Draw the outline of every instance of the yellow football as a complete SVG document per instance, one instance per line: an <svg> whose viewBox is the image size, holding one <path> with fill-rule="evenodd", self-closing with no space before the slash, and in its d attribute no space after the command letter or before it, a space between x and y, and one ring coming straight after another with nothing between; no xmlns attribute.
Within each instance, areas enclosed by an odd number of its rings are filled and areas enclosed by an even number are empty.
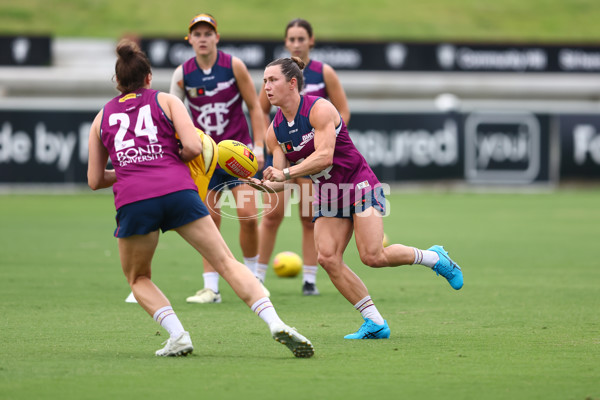
<svg viewBox="0 0 600 400"><path fill-rule="evenodd" d="M302 260L299 255L293 252L289 251L285 251L277 254L274 259L273 264L273 268L275 273L280 277L294 277L299 274L302 269Z"/></svg>
<svg viewBox="0 0 600 400"><path fill-rule="evenodd" d="M233 140L224 140L218 143L218 164L228 173L233 176L240 178L248 178L254 176L258 169L258 164L255 156L251 150L241 142Z"/></svg>

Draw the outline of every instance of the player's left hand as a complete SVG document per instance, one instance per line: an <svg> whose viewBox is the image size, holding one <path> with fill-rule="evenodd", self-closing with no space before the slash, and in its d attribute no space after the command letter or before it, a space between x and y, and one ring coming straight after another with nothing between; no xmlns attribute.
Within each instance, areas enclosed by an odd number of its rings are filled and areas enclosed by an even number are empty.
<svg viewBox="0 0 600 400"><path fill-rule="evenodd" d="M275 192L273 188L271 188L269 184L271 182L264 180L260 180L256 178L252 177L248 178L239 178L240 180L255 189L263 192L267 192L271 193Z"/></svg>

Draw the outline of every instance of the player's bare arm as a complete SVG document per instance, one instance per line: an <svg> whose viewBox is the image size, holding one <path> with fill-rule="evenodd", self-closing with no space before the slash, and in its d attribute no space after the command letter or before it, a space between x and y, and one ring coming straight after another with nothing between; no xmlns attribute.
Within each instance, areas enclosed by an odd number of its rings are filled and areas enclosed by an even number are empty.
<svg viewBox="0 0 600 400"><path fill-rule="evenodd" d="M116 182L116 176L115 171L106 169L107 162L109 156L108 152L102 143L100 137L100 124L102 119L103 111L102 109L96 116L90 129L89 140L88 147L89 145L88 176L88 184L91 189L94 190L110 187Z"/></svg>
<svg viewBox="0 0 600 400"><path fill-rule="evenodd" d="M351 116L346 95L338 76L331 66L324 64L323 69L323 78L327 89L327 93L331 102L339 112L346 124L348 124Z"/></svg>
<svg viewBox="0 0 600 400"><path fill-rule="evenodd" d="M185 91L183 77L183 69L181 65L179 65L174 72L171 80L169 93L176 96L178 98L183 101L185 98Z"/></svg>
<svg viewBox="0 0 600 400"><path fill-rule="evenodd" d="M336 110L331 103L323 99L319 99L314 105L310 113L310 122L314 129L314 141L315 151L308 157L304 161L289 168L289 174L291 178L308 175L312 175L322 171L332 165L336 137L335 126L340 123L340 118Z"/></svg>
<svg viewBox="0 0 600 400"><path fill-rule="evenodd" d="M164 93L158 93L158 101L160 105L173 122L176 131L183 147L180 154L182 160L186 162L192 160L202 153L202 143L190 118L186 107L180 99L173 95Z"/></svg>

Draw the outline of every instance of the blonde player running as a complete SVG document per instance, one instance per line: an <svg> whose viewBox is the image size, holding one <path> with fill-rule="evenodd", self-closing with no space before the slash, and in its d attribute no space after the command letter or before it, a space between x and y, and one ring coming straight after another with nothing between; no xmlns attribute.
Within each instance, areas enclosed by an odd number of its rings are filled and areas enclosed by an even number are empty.
<svg viewBox="0 0 600 400"><path fill-rule="evenodd" d="M218 142L231 138L252 147L261 170L264 162L263 149L265 126L254 84L243 61L217 49L220 38L215 17L208 14L199 14L193 17L188 27L188 42L195 52L195 56L186 61L174 71L169 92L186 101L195 125ZM218 204L224 190L230 189L234 197L240 227L239 240L245 264L254 274L258 257L258 213L254 197L254 192L248 185L217 167L209 183L206 204L216 225L220 226L221 216ZM219 303L222 299L219 290L219 275L212 264L205 259L203 279L205 286L194 295L187 297L186 301L192 303ZM252 138L243 108L243 103L247 107L252 129ZM269 295L267 290L263 288L265 295Z"/></svg>

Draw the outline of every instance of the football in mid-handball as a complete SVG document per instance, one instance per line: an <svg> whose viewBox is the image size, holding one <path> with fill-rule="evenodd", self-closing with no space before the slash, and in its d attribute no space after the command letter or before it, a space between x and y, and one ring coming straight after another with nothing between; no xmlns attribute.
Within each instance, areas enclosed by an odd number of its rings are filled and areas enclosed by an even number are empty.
<svg viewBox="0 0 600 400"><path fill-rule="evenodd" d="M218 143L218 164L228 173L233 176L240 178L248 178L253 176L257 173L258 165L255 155L249 147L239 141L231 140L224 140Z"/></svg>

